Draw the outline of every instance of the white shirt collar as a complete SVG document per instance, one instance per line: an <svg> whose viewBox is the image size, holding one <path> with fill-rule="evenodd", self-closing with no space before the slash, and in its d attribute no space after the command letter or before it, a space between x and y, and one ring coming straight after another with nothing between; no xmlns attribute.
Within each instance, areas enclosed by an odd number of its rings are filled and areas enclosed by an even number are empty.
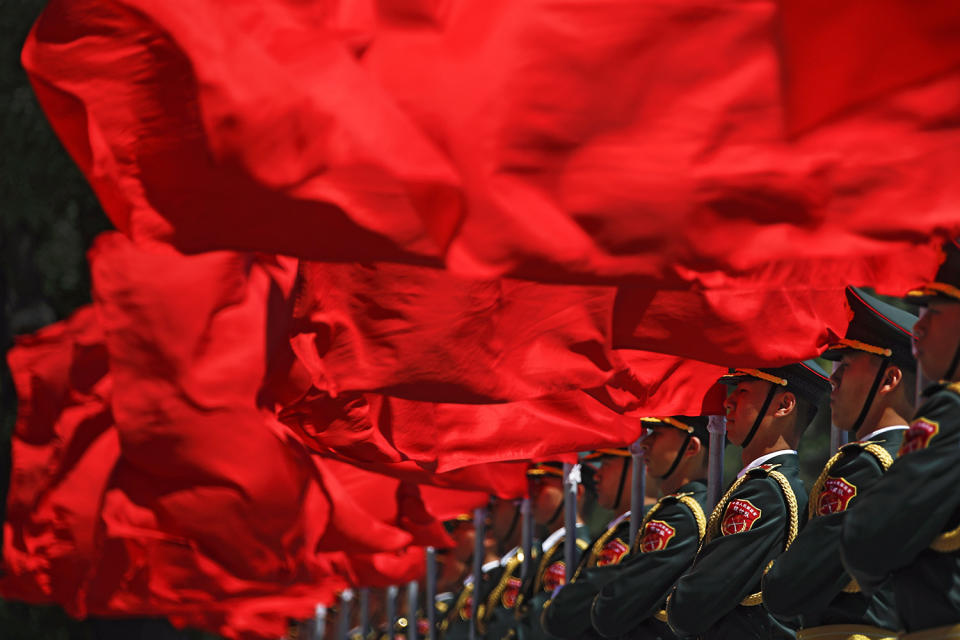
<svg viewBox="0 0 960 640"><path fill-rule="evenodd" d="M522 551L521 547L517 546L509 552L502 557L499 562L500 566L505 566L515 557Z"/></svg>
<svg viewBox="0 0 960 640"><path fill-rule="evenodd" d="M790 449L785 449L766 454L757 458L754 460L740 471L737 476L739 478L746 474L750 470L760 466L770 460L781 455L792 454L796 455L797 451Z"/></svg>
<svg viewBox="0 0 960 640"><path fill-rule="evenodd" d="M630 517L630 510L628 510L610 522L607 526L607 530L614 528L621 524L625 520Z"/></svg>
<svg viewBox="0 0 960 640"><path fill-rule="evenodd" d="M861 442L866 442L875 439L879 435L889 431L900 430L904 430L908 429L908 425L895 425L893 426L883 427L868 434L864 437L859 440Z"/></svg>
<svg viewBox="0 0 960 640"><path fill-rule="evenodd" d="M554 532L543 542L542 547L542 551L545 552L549 551L565 534L565 527L561 527Z"/></svg>

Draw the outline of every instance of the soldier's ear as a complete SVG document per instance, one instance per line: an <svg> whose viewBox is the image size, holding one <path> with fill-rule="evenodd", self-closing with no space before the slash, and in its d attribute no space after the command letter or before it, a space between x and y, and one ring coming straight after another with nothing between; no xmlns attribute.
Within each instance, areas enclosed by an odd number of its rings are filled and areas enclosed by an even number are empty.
<svg viewBox="0 0 960 640"><path fill-rule="evenodd" d="M784 417L789 415L797 409L797 400L795 395L789 391L784 391L776 401L775 405L776 409L774 413L775 417Z"/></svg>
<svg viewBox="0 0 960 640"><path fill-rule="evenodd" d="M901 382L903 378L903 373L899 366L894 365L887 366L879 392L886 393L893 391Z"/></svg>
<svg viewBox="0 0 960 640"><path fill-rule="evenodd" d="M687 448L684 453L684 457L690 457L695 455L701 451L703 447L703 445L699 438L695 436L691 438Z"/></svg>

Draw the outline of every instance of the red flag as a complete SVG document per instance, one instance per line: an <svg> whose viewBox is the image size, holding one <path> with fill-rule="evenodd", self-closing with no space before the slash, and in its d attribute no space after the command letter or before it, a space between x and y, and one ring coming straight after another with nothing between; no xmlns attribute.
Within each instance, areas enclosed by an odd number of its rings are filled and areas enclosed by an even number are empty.
<svg viewBox="0 0 960 640"><path fill-rule="evenodd" d="M169 239L182 249L251 248L324 259L441 260L457 274L486 279L512 274L545 281L621 283L647 278L651 284L676 282L679 270L739 272L779 260L904 255L936 234L957 234L960 187L949 168L960 164L960 131L956 128L958 72L872 98L856 112L793 140L786 138L780 77L785 68L809 68L801 37L784 64L777 53L777 3L623 1L614 3L473 1L401 9L383 2L365 12L288 2L195 2L188 15L156 0L51 2L29 37L22 56L45 111L119 227L138 239ZM942 39L909 59L953 58ZM909 30L909 42L926 41L923 27ZM885 0L883 16L907 15ZM859 50L869 53L882 38L870 36ZM808 25L787 7L789 24ZM866 96L885 84L866 81ZM892 72L896 84L914 77Z"/></svg>
<svg viewBox="0 0 960 640"><path fill-rule="evenodd" d="M786 116L790 130L796 133L842 111L893 90L947 71L960 64L960 5L950 0L929 0L925 2L913 2L909 0L876 0L869 2L818 0L781 0L779 5L782 45Z"/></svg>

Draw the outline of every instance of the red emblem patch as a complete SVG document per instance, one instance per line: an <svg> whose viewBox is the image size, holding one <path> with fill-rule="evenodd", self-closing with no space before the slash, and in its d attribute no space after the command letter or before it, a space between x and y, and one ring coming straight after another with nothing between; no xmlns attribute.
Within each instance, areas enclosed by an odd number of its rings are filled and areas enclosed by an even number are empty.
<svg viewBox="0 0 960 640"><path fill-rule="evenodd" d="M417 623L418 635L426 637L429 633L430 628L429 626L429 622L427 619L420 618Z"/></svg>
<svg viewBox="0 0 960 640"><path fill-rule="evenodd" d="M911 425L904 436L904 439L898 453L898 457L921 449L925 449L929 444L931 439L939 432L939 422L928 420L924 418L920 418Z"/></svg>
<svg viewBox="0 0 960 640"><path fill-rule="evenodd" d="M559 561L551 564L545 571L543 579L543 589L548 592L551 592L558 587L565 584L565 562Z"/></svg>
<svg viewBox="0 0 960 640"><path fill-rule="evenodd" d="M473 599L472 594L466 598L462 607L460 611L460 615L461 619L465 620L470 620L473 615L472 611L473 607Z"/></svg>
<svg viewBox="0 0 960 640"><path fill-rule="evenodd" d="M642 553L648 553L658 551L666 548L669 542L675 535L676 531L672 526L663 521L657 520L652 520L645 525L644 533L641 539L639 547Z"/></svg>
<svg viewBox="0 0 960 640"><path fill-rule="evenodd" d="M762 512L749 501L741 499L736 499L729 503L725 511L721 526L721 531L722 535L730 535L745 532L750 530L755 522L760 518Z"/></svg>
<svg viewBox="0 0 960 640"><path fill-rule="evenodd" d="M614 538L606 543L601 550L595 564L600 567L617 564L628 553L629 549L625 543L618 538Z"/></svg>
<svg viewBox="0 0 960 640"><path fill-rule="evenodd" d="M824 484L823 490L819 498L817 506L817 514L822 516L843 511L847 509L850 500L857 495L857 487L846 480L842 478L837 478L828 476Z"/></svg>
<svg viewBox="0 0 960 640"><path fill-rule="evenodd" d="M517 601L522 583L520 579L516 577L509 578L501 597L501 601L504 607L510 609L514 607Z"/></svg>

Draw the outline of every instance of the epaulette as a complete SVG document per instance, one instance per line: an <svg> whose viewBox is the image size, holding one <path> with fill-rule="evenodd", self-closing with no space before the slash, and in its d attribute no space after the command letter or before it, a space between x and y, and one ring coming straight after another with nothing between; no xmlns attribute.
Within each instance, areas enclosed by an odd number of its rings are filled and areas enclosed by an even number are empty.
<svg viewBox="0 0 960 640"><path fill-rule="evenodd" d="M795 495L788 479L780 472L775 470L782 465L776 464L765 464L753 468L736 480L716 506L710 516L705 544L717 536L720 532L720 528L725 510L732 496L744 482L751 478L769 478L775 481L781 490L787 507L788 525L783 552L789 548L797 535L799 527L799 519L798 506ZM744 606L756 606L762 604L762 592L757 592L745 597L740 604ZM773 563L772 560L764 570L764 574L769 570Z"/></svg>
<svg viewBox="0 0 960 640"><path fill-rule="evenodd" d="M647 512L637 531L637 535L631 547L632 551L636 550L643 536L646 526L656 512L660 510L665 504L682 504L690 510L698 527L698 535L699 541L698 552L704 542L707 530L707 520L704 512L700 504L692 497L693 493L686 492L680 493L670 494L659 499Z"/></svg>

